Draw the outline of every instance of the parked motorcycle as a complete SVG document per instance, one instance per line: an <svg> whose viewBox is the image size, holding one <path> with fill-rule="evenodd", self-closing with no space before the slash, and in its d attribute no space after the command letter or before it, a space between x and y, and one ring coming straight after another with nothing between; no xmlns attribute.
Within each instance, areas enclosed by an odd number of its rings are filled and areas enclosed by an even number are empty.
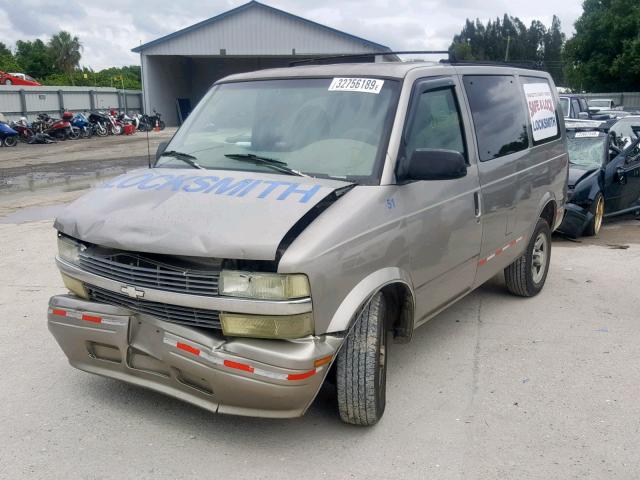
<svg viewBox="0 0 640 480"><path fill-rule="evenodd" d="M19 120L11 123L10 127L17 131L19 140L28 143L29 140L34 134L33 130L31 129L26 117L21 117Z"/></svg>
<svg viewBox="0 0 640 480"><path fill-rule="evenodd" d="M78 129L80 133L80 137L85 138L90 138L93 136L94 130L92 125L85 115L81 113L79 113L72 117L71 123L72 127Z"/></svg>
<svg viewBox="0 0 640 480"><path fill-rule="evenodd" d="M32 130L36 133L44 133L57 139L64 140L68 138L78 138L79 133L73 131L70 123L68 120L51 118L48 114L42 113L38 115L37 120L32 123Z"/></svg>
<svg viewBox="0 0 640 480"><path fill-rule="evenodd" d="M18 142L18 132L9 126L9 124L5 122L0 122L0 145L8 147L15 147Z"/></svg>
<svg viewBox="0 0 640 480"><path fill-rule="evenodd" d="M109 132L107 126L110 122L110 121L107 115L101 112L91 112L88 119L91 125L92 130L95 135L102 137L108 136Z"/></svg>
<svg viewBox="0 0 640 480"><path fill-rule="evenodd" d="M145 114L141 116L139 129L142 131L149 131L158 128L163 131L166 127L166 124L161 118L162 115L154 109L153 111L154 115L149 115Z"/></svg>

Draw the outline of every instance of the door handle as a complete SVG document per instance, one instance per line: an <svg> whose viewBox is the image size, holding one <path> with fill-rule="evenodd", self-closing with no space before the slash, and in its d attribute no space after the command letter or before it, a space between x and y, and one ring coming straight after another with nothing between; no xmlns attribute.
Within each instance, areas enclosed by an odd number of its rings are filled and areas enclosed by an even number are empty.
<svg viewBox="0 0 640 480"><path fill-rule="evenodd" d="M481 209L479 192L477 191L475 192L474 193L474 198L475 216L476 218L480 218L481 214Z"/></svg>

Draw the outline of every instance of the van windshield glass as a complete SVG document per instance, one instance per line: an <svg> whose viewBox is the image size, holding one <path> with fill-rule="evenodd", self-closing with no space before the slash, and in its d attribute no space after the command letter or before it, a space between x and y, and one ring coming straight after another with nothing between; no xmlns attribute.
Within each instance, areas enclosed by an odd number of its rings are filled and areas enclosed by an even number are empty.
<svg viewBox="0 0 640 480"><path fill-rule="evenodd" d="M223 84L214 87L199 104L166 148L166 152L179 152L190 157L200 168L268 172L344 179L359 183L375 183L379 176L398 96L399 82L385 79L356 79L360 83L338 82L335 78L320 79L296 79L251 81ZM184 168L186 164L174 155L160 157L155 167L169 167Z"/></svg>

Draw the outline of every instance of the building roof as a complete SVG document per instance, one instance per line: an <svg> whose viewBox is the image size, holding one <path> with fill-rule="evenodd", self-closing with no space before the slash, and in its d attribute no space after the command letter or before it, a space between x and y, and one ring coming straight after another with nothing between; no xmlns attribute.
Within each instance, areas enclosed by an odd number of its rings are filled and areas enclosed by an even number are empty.
<svg viewBox="0 0 640 480"><path fill-rule="evenodd" d="M339 36L345 39L358 42L375 51L390 51L389 47L353 35L327 26L253 0L247 3L208 19L154 40L134 48L130 51L138 53L172 40L205 27L210 26L230 17L251 9L263 9L271 13L282 15L306 25L322 29L327 33Z"/></svg>

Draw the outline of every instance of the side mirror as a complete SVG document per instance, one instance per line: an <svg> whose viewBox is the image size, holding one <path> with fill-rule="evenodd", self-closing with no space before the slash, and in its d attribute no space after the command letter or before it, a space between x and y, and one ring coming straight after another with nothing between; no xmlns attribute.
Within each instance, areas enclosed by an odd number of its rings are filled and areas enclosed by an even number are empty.
<svg viewBox="0 0 640 480"><path fill-rule="evenodd" d="M162 155L165 151L169 143L170 142L162 142L158 145L155 157L157 163L158 160Z"/></svg>
<svg viewBox="0 0 640 480"><path fill-rule="evenodd" d="M406 174L406 180L444 180L461 178L467 175L467 166L463 155L457 151L437 149L416 149L411 156Z"/></svg>
<svg viewBox="0 0 640 480"><path fill-rule="evenodd" d="M616 170L616 179L621 185L625 185L627 182L626 176L624 168L620 167L619 166Z"/></svg>
<svg viewBox="0 0 640 480"><path fill-rule="evenodd" d="M590 117L589 113L585 112L578 112L578 119L581 119L588 120Z"/></svg>

